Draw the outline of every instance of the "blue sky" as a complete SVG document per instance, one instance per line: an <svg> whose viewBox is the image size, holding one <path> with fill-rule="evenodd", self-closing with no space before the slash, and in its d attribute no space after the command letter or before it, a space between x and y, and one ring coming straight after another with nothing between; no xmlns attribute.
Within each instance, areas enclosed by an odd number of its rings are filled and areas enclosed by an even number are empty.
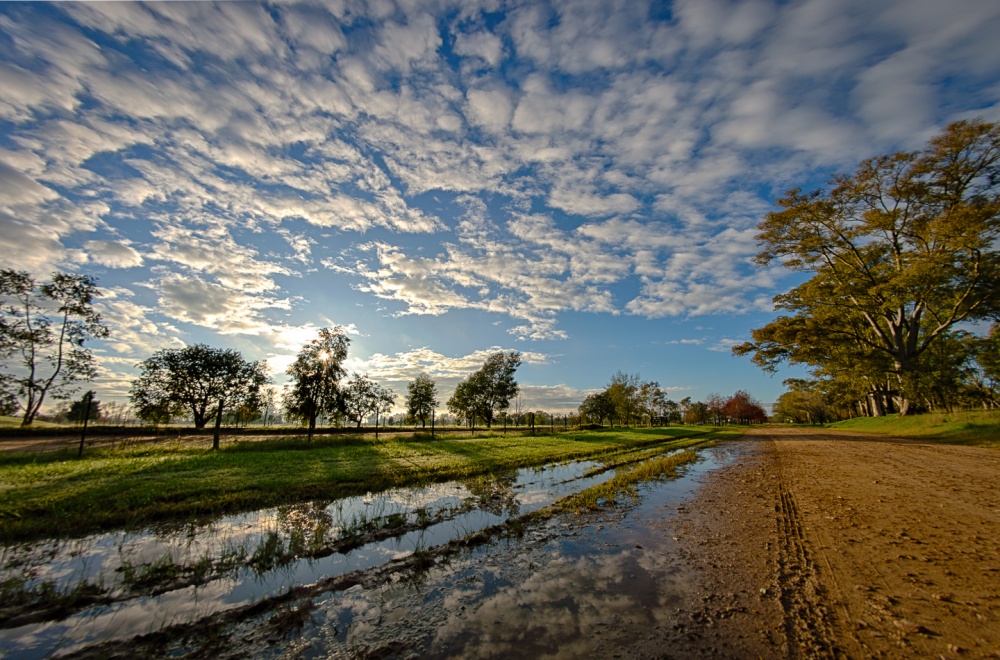
<svg viewBox="0 0 1000 660"><path fill-rule="evenodd" d="M678 399L746 389L766 403L775 401L792 369L770 378L728 350L774 316L770 298L796 283L785 271L754 267L754 226L786 189L815 188L869 155L918 147L950 121L973 117L1000 120L1000 4L993 0L622 1L540 2L402 2L153 3L0 3L0 261L43 277L56 269L95 275L107 294L99 303L113 335L95 345L101 373L94 386L103 400L124 396L138 361L161 349L199 342L240 349L251 359L266 359L279 381L297 349L323 326L342 325L352 334L349 367L399 391L421 370L437 378L442 398L493 349L517 349L525 356L519 375L527 408L568 411L620 369L660 383Z"/></svg>

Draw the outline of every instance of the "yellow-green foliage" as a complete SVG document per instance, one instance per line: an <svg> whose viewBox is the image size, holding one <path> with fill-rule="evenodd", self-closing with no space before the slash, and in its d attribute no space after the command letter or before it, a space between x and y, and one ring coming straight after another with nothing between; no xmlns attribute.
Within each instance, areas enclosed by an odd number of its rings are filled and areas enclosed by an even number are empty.
<svg viewBox="0 0 1000 660"><path fill-rule="evenodd" d="M955 444L1000 448L1000 411L966 411L951 413L931 413L918 415L877 417L873 418L857 418L832 424L830 428L906 438L910 438Z"/></svg>

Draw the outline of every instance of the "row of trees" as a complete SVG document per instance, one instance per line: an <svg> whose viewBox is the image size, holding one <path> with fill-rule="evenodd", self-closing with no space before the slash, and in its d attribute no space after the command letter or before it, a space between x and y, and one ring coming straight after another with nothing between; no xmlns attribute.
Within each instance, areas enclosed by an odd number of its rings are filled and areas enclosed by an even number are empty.
<svg viewBox="0 0 1000 660"><path fill-rule="evenodd" d="M38 284L27 272L0 270L0 360L19 362L18 375L0 373L0 414L12 414L23 408L22 426L31 425L47 396L68 401L78 382L94 377L94 358L83 342L107 336L108 332L92 303L99 290L93 278L56 273L49 282ZM274 414L276 394L262 361L247 361L239 351L199 345L159 351L138 365L140 373L130 390L134 414L145 422L166 423L179 416L189 417L199 430L214 420L214 448L219 447L219 433L224 419L250 420ZM346 418L360 427L365 419L387 415L398 395L362 374L343 382L350 340L340 328L325 328L301 349L286 373L291 377L281 400L286 418L305 422L311 439L319 419L338 422ZM713 395L707 404L671 401L655 381L643 382L637 374L617 373L603 392L588 397L580 407L581 419L630 426L634 420L692 423L754 418L741 413L723 412L726 402ZM456 420L473 427L479 422L490 428L500 416L506 422L513 402L517 419L522 418L518 384L514 377L522 356L515 350L490 354L481 368L460 383L446 405ZM407 385L407 420L425 426L439 405L435 381L422 373ZM67 420L99 419L102 407L91 392L61 412ZM108 412L118 420L128 417L123 405L109 404ZM545 412L528 412L532 424L546 417Z"/></svg>
<svg viewBox="0 0 1000 660"><path fill-rule="evenodd" d="M996 369L994 360L996 325L987 340L972 333L970 323L996 322L1000 316L1000 125L978 121L963 121L952 124L922 150L878 156L862 162L853 176L835 176L829 189L809 192L793 189L776 203L782 209L768 214L758 226L759 265L777 262L791 270L811 275L804 283L774 298L777 309L785 313L752 333L752 340L734 348L736 355L750 355L755 364L772 373L781 362L808 366L812 379L792 382L780 405L792 417L818 420L827 416L900 414L955 405L956 401L971 398L995 406Z"/></svg>
<svg viewBox="0 0 1000 660"><path fill-rule="evenodd" d="M248 362L238 351L198 345L162 350L139 364L141 375L132 383L131 398L139 419L161 424L178 415L190 416L196 428L204 428L210 418L215 421L213 447L218 449L221 424L225 413L237 412L245 416L259 416L262 410L273 405L273 390L267 387L270 382L262 362ZM300 350L287 372L291 379L283 394L283 407L286 418L305 422L310 440L320 419L337 422L347 418L360 428L364 420L374 417L377 426L380 418L391 410L397 398L396 392L356 372L348 382L343 382L350 340L341 328L325 328ZM497 411L508 408L510 398L519 392L513 374L520 362L520 354L512 351L496 353L488 357L483 367L460 384L448 405L463 420L481 419L490 427ZM428 374L419 374L408 386L406 401L409 420L426 425L438 404L436 384Z"/></svg>
<svg viewBox="0 0 1000 660"><path fill-rule="evenodd" d="M671 400L656 381L643 381L639 374L628 374L618 370L612 377L607 387L600 392L588 395L579 407L581 423L591 423L630 426L635 422L653 425L665 425L673 423L725 425L730 423L745 424L761 423L767 421L767 415L762 405L745 391L740 390L730 397L724 398L717 394L710 394L705 402L693 401L688 396L678 402Z"/></svg>

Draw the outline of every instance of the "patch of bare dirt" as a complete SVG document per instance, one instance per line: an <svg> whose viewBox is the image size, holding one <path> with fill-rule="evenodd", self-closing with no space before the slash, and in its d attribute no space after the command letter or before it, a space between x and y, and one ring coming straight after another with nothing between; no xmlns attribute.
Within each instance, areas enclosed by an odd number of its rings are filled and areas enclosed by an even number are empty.
<svg viewBox="0 0 1000 660"><path fill-rule="evenodd" d="M710 475L707 484L672 523L688 564L699 574L705 594L700 609L692 602L692 652L733 656L848 657L1000 657L1000 451L985 449L880 439L821 430L766 428L753 430L743 441L746 458Z"/></svg>

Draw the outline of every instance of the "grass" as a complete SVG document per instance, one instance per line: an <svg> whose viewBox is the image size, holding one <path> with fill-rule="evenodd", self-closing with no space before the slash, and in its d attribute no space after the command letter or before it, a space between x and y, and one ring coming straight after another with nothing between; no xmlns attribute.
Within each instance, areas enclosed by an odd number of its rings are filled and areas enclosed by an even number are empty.
<svg viewBox="0 0 1000 660"><path fill-rule="evenodd" d="M526 436L502 435L427 440L336 437L305 442L302 438L234 442L213 453L202 443L166 441L150 445L93 449L77 461L72 452L0 454L0 542L5 544L47 537L72 537L114 528L137 528L161 521L181 520L317 499L327 500L408 485L464 478L543 463L606 455L706 433L706 427L671 427L667 428L564 432L551 435Z"/></svg>
<svg viewBox="0 0 1000 660"><path fill-rule="evenodd" d="M20 428L21 426L22 418L14 416L0 416L0 428ZM35 420L32 426L35 428L45 429L52 428L63 428L65 425L47 422L39 420Z"/></svg>
<svg viewBox="0 0 1000 660"><path fill-rule="evenodd" d="M1000 448L1000 411L964 411L952 413L932 413L904 416L890 416L870 418L857 418L831 424L829 428L905 438L910 438L962 445Z"/></svg>
<svg viewBox="0 0 1000 660"><path fill-rule="evenodd" d="M603 505L615 503L620 495L637 496L637 491L635 486L639 483L656 479L675 476L677 467L697 459L697 454L689 449L677 454L648 460L634 465L620 468L615 476L607 481L566 497L557 502L557 509L579 511L597 509Z"/></svg>

